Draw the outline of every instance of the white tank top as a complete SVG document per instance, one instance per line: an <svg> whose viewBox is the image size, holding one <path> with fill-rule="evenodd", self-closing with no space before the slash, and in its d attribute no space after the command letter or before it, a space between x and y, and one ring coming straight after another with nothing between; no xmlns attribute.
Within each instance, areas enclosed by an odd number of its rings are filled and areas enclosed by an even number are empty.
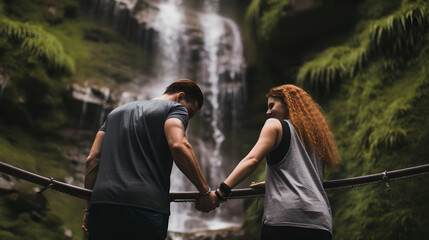
<svg viewBox="0 0 429 240"><path fill-rule="evenodd" d="M315 154L311 152L307 152L298 135L289 121L285 120L289 126L291 139L289 149L285 156L281 161L274 165L266 165L265 183L265 205L263 219L263 224L271 226L287 226L326 230L332 234L332 216L329 201L323 187L323 165L322 161L318 160Z"/></svg>

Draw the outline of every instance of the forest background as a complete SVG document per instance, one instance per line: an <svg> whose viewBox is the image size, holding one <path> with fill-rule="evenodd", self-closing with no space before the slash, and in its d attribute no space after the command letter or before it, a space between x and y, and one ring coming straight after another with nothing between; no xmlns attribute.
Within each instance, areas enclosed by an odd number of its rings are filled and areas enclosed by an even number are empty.
<svg viewBox="0 0 429 240"><path fill-rule="evenodd" d="M237 20L244 37L244 46L247 65L247 100L243 117L245 135L242 146L238 151L244 154L255 141L265 118L265 94L270 87L288 83L297 84L310 92L323 108L335 136L343 163L338 169L326 169L326 180L364 175L429 163L429 133L427 121L429 114L429 38L428 0L392 0L320 0L308 1L276 0L228 1L220 1L220 12ZM122 36L116 29L99 21L85 12L82 0L0 0L0 160L42 175L65 181L80 168L64 160L64 147L71 144L89 144L94 130L75 138L74 130L80 120L76 115L69 97L71 85L88 83L109 88L116 82L128 82L136 71L151 72L151 51ZM428 177L423 177L391 182L391 194L386 193L384 184L328 192L333 211L334 239L425 239L429 234L429 205ZM35 185L15 180L2 173L0 196L0 239L83 239L80 227L84 203L80 200L57 192L46 191L35 207ZM262 200L245 200L246 218L242 227L245 233L244 239L258 239L263 205ZM251 180L263 180L263 165Z"/></svg>

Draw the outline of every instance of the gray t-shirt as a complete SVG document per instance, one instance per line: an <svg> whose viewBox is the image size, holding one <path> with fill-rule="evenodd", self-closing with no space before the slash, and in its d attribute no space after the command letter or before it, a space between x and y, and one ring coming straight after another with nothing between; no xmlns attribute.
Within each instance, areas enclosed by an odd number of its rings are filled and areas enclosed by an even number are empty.
<svg viewBox="0 0 429 240"><path fill-rule="evenodd" d="M100 203L104 203L145 208L170 215L169 191L170 187L170 177L173 161L164 132L164 122L170 118L177 118L181 120L186 130L188 122L188 114L186 108L181 104L171 101L154 99L149 101L141 102L132 102L121 106L113 110L108 116L100 131L105 131L99 168L91 199L90 206Z"/></svg>

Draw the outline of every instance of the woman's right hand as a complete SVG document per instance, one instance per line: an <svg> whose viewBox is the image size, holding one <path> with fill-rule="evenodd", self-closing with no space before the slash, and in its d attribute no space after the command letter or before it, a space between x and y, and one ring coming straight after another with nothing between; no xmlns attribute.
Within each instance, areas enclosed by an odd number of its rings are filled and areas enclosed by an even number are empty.
<svg viewBox="0 0 429 240"><path fill-rule="evenodd" d="M252 188L265 188L265 181L257 183L255 183L250 185L249 187Z"/></svg>

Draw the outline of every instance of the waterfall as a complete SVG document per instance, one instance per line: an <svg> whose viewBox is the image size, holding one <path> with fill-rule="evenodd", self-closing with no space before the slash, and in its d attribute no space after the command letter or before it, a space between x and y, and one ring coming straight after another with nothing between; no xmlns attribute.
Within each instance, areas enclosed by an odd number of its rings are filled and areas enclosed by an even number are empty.
<svg viewBox="0 0 429 240"><path fill-rule="evenodd" d="M211 106L211 119L210 123L213 132L212 136L214 140L214 148L208 160L210 164L210 178L217 181L225 179L225 173L218 168L222 163L222 157L220 151L221 145L225 139L224 134L220 128L219 123L221 114L219 100L220 97L219 80L218 54L220 42L225 29L222 19L214 12L208 12L200 16L200 20L204 34L204 41L205 45L204 47L208 57L205 60L206 64L206 74L207 78L203 81L210 86L205 93L206 93L208 99ZM212 10L210 7L208 10Z"/></svg>
<svg viewBox="0 0 429 240"><path fill-rule="evenodd" d="M86 79L85 86L85 94L83 100L81 112L79 123L79 127L82 127L87 111L88 102L90 98L91 90L92 89L88 86L88 82Z"/></svg>
<svg viewBox="0 0 429 240"><path fill-rule="evenodd" d="M108 88L101 88L100 91L102 94L103 97L104 95L103 102L101 104L101 108L99 120L99 124L97 125L101 126L103 123L105 119L106 111L107 108L106 107L108 101L110 97L110 89Z"/></svg>

